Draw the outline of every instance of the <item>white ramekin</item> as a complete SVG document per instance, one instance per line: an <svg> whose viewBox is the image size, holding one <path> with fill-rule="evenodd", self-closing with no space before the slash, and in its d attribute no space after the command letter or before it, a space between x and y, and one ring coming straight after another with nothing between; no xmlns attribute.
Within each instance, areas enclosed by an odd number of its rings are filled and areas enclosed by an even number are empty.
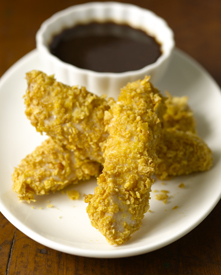
<svg viewBox="0 0 221 275"><path fill-rule="evenodd" d="M130 4L125 4L114 2L94 2L73 6L66 9L55 14L43 23L37 33L36 38L37 49L45 72L49 74L54 74L57 80L69 85L77 85L84 86L90 91L98 95L106 94L116 99L122 87L129 82L141 79L146 75L150 75L152 83L156 83L164 74L168 66L174 45L174 38L173 33L165 21L150 11ZM162 46L162 54L155 63L146 66L139 70L117 73L102 73L79 68L62 61L50 53L49 49L49 45L54 35L58 34L66 28L71 27L79 23L88 23L92 21L98 21L102 22L109 21L113 21L117 23L125 23L133 27L146 31L155 37Z"/></svg>

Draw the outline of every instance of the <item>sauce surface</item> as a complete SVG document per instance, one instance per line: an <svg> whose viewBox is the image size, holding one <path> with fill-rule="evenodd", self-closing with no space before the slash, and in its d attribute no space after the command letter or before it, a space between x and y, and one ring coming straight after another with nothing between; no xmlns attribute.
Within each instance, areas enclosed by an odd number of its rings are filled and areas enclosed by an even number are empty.
<svg viewBox="0 0 221 275"><path fill-rule="evenodd" d="M126 24L117 24L113 22L105 22L103 23L93 22L88 24L81 24L77 25L72 28L63 30L60 34L56 35L49 46L51 53L56 56L61 60L80 68L100 72L112 72L114 73L138 70L146 66L155 62L161 56L161 45L152 37L145 32L139 29L135 29Z"/></svg>

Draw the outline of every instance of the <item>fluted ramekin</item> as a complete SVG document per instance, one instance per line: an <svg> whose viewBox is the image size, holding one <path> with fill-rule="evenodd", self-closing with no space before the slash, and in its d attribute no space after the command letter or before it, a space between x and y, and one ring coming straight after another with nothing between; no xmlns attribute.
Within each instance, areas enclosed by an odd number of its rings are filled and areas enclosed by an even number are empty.
<svg viewBox="0 0 221 275"><path fill-rule="evenodd" d="M156 83L164 74L168 67L174 45L174 39L173 32L164 20L150 11L130 4L126 4L115 2L92 2L84 4L70 7L55 14L43 23L36 35L36 43L40 58L46 73L55 74L56 79L68 85L77 85L84 86L90 91L98 95L106 94L112 97L117 98L121 88L129 82L141 79L146 75L150 75L152 83ZM138 70L119 73L102 73L80 68L64 62L49 52L49 45L55 35L60 33L64 29L72 27L77 24L82 23L88 23L94 21L104 22L107 21L113 21L117 23L125 23L131 26L145 31L154 36L161 45L162 54L155 63L146 66Z"/></svg>

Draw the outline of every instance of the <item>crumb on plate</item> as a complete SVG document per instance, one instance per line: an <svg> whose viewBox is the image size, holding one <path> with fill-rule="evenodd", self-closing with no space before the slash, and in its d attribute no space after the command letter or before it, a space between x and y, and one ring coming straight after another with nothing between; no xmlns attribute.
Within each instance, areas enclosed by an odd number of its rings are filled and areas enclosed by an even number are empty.
<svg viewBox="0 0 221 275"><path fill-rule="evenodd" d="M163 201L163 202L165 205L168 201L169 196L168 195L169 191L165 190L161 190L161 193L155 195L155 199L158 200Z"/></svg>
<svg viewBox="0 0 221 275"><path fill-rule="evenodd" d="M75 200L79 199L80 195L78 191L76 190L71 190L66 192L69 198L73 200Z"/></svg>
<svg viewBox="0 0 221 275"><path fill-rule="evenodd" d="M182 188L186 187L185 186L184 183L182 183L177 187Z"/></svg>

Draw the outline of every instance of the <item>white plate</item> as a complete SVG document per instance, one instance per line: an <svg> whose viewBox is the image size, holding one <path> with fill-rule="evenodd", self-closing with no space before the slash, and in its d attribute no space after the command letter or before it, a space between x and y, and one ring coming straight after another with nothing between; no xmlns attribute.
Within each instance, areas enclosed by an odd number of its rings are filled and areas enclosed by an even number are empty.
<svg viewBox="0 0 221 275"><path fill-rule="evenodd" d="M157 85L162 91L167 90L173 95L181 96L186 94L189 98L189 102L195 113L198 124L198 134L207 142L214 154L214 166L210 171L188 176L176 178L162 185L162 181L158 181L154 184L153 189L163 190L169 190L171 197L167 205L153 197L150 202L152 213L148 212L145 217L141 229L133 235L130 241L118 247L110 246L101 234L91 225L85 210L86 206L83 200L83 194L93 193L97 181L93 180L74 186L82 195L80 200L72 201L65 195L58 193L38 198L37 202L29 204L19 202L12 190L12 184L11 175L15 166L19 164L21 159L33 150L45 137L37 133L25 116L24 111L23 96L26 88L25 73L30 70L35 69L45 70L40 64L38 53L34 50L21 59L4 74L0 82L0 171L0 210L7 219L20 230L34 240L51 248L75 255L102 258L112 258L132 256L152 251L167 245L185 235L200 223L212 210L220 199L221 189L221 103L220 89L203 68L183 53L178 50L174 52L171 65L164 79ZM47 208L48 200L53 204L55 208ZM178 187L182 181L185 185L184 190ZM173 211L174 205L179 207Z"/></svg>

